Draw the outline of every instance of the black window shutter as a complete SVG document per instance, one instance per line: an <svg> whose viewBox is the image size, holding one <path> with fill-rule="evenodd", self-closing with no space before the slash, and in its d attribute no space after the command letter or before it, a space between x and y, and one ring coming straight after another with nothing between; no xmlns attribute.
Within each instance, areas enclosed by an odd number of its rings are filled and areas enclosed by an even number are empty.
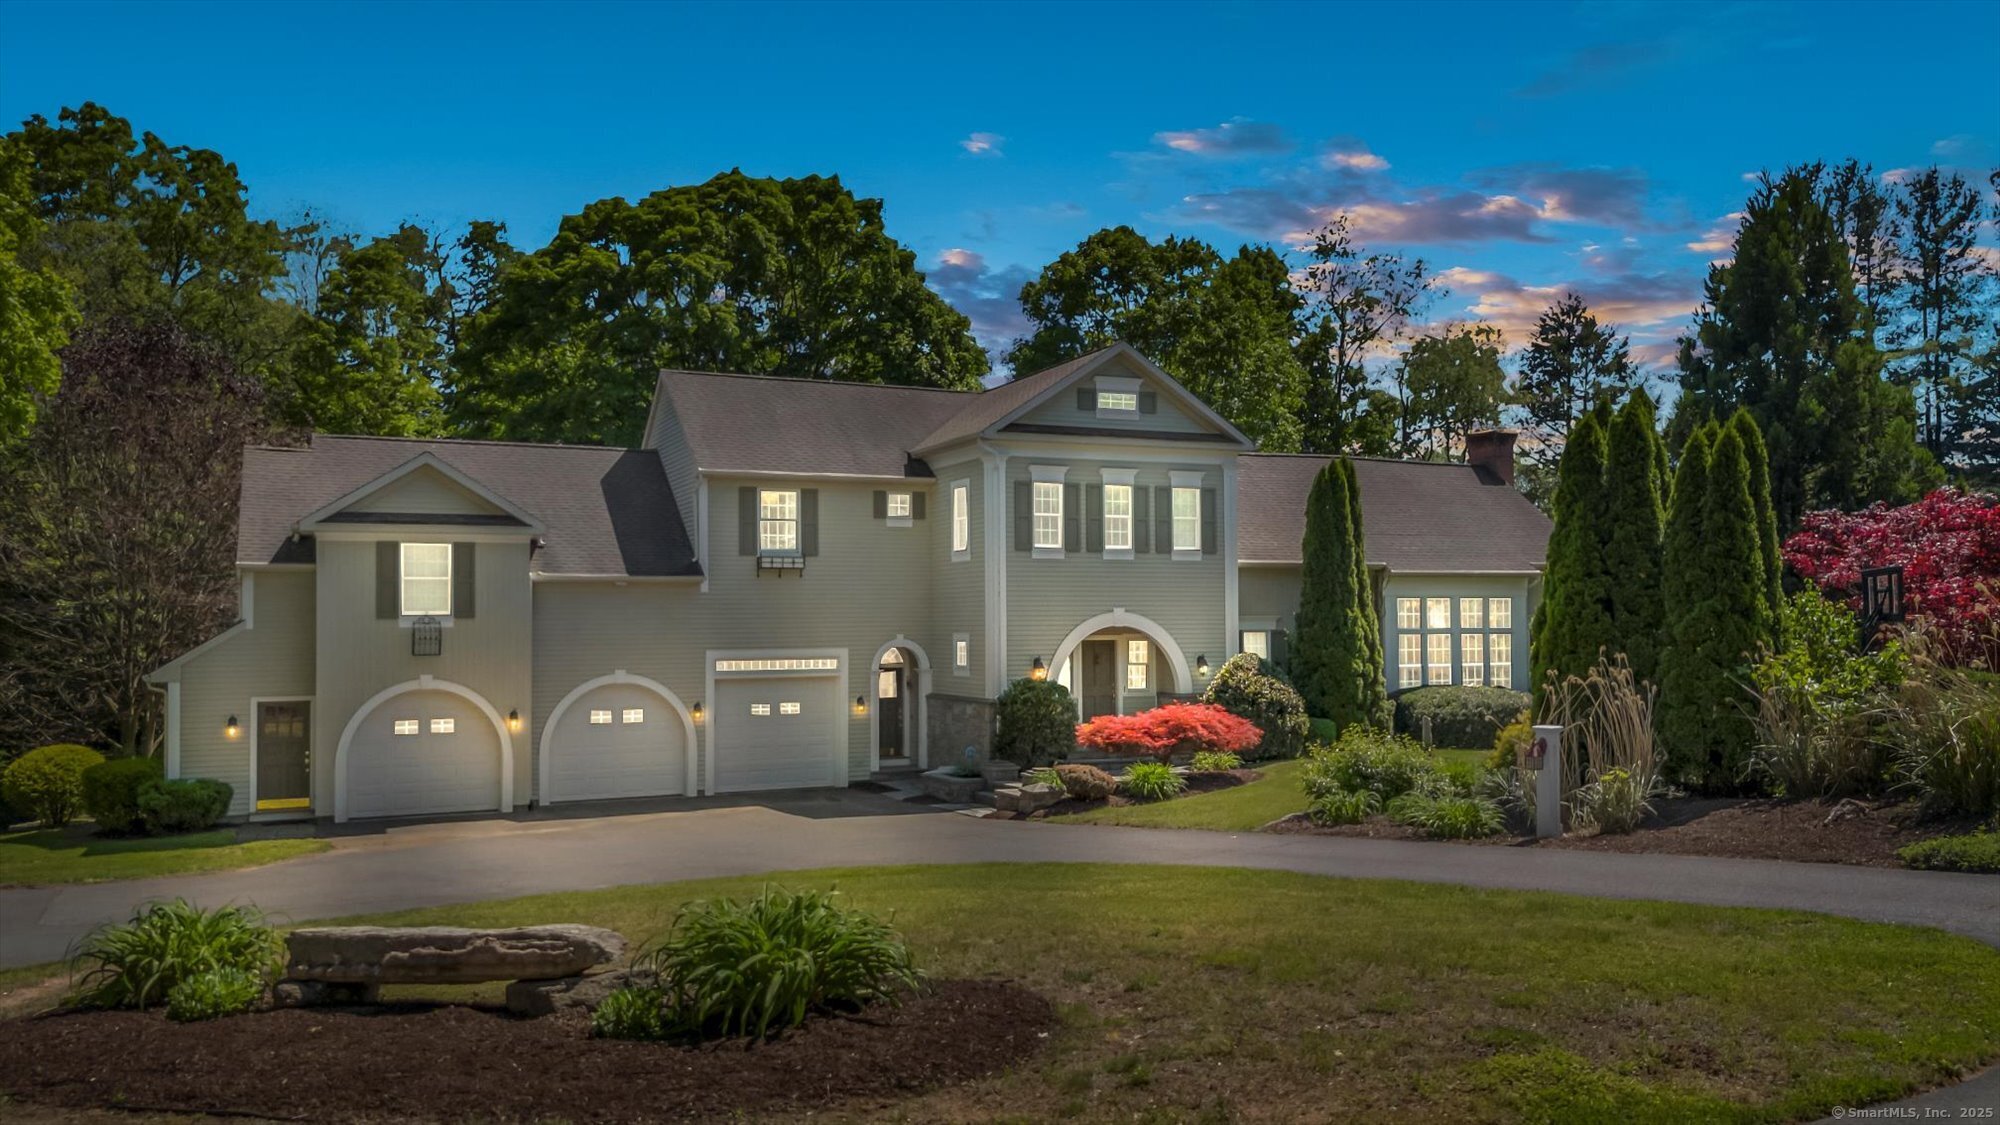
<svg viewBox="0 0 2000 1125"><path fill-rule="evenodd" d="M1064 548L1067 553L1081 553L1083 549L1083 486L1079 484L1064 485Z"/></svg>
<svg viewBox="0 0 2000 1125"><path fill-rule="evenodd" d="M1104 550L1104 510L1103 485L1085 485L1085 511L1086 524L1084 545L1086 552L1097 553Z"/></svg>
<svg viewBox="0 0 2000 1125"><path fill-rule="evenodd" d="M1095 411L1095 391L1089 387L1078 387L1076 392L1077 398L1077 410L1082 411Z"/></svg>
<svg viewBox="0 0 2000 1125"><path fill-rule="evenodd" d="M1013 494L1014 508L1014 528L1015 550L1020 551L1031 551L1033 540L1032 498L1032 487L1030 482L1019 481L1014 484Z"/></svg>
<svg viewBox="0 0 2000 1125"><path fill-rule="evenodd" d="M926 518L926 506L927 494L918 490L911 495L911 518L920 520Z"/></svg>
<svg viewBox="0 0 2000 1125"><path fill-rule="evenodd" d="M758 551L758 490L754 487L739 487L739 555L756 555Z"/></svg>
<svg viewBox="0 0 2000 1125"><path fill-rule="evenodd" d="M873 495L873 518L880 520L887 518L888 510L888 492L884 490L874 490Z"/></svg>
<svg viewBox="0 0 2000 1125"><path fill-rule="evenodd" d="M1282 629L1274 629L1269 635L1269 644L1270 662L1281 669L1286 667L1288 656L1288 633Z"/></svg>
<svg viewBox="0 0 2000 1125"><path fill-rule="evenodd" d="M1141 391L1138 395L1138 409L1141 414L1153 414L1157 412L1157 393L1150 391Z"/></svg>
<svg viewBox="0 0 2000 1125"><path fill-rule="evenodd" d="M400 616L400 544L392 541L377 541L376 546L376 618L381 619L394 619Z"/></svg>
<svg viewBox="0 0 2000 1125"><path fill-rule="evenodd" d="M476 609L476 544L469 542L459 542L452 545L452 614L454 618L474 618Z"/></svg>
<svg viewBox="0 0 2000 1125"><path fill-rule="evenodd" d="M1135 554L1149 553L1151 549L1151 492L1149 488L1135 486L1132 491L1133 511L1132 525L1133 529L1133 549Z"/></svg>
<svg viewBox="0 0 2000 1125"><path fill-rule="evenodd" d="M806 557L816 557L819 553L819 539L817 522L818 512L818 489L802 489L799 495L799 539L801 554Z"/></svg>
<svg viewBox="0 0 2000 1125"><path fill-rule="evenodd" d="M1173 543L1172 492L1170 487L1155 487L1153 491L1154 507L1154 539L1153 548L1156 553L1171 553Z"/></svg>
<svg viewBox="0 0 2000 1125"><path fill-rule="evenodd" d="M1219 548L1217 501L1216 503L1217 490L1213 488L1204 488L1200 490L1201 518L1201 549L1203 554L1216 554Z"/></svg>

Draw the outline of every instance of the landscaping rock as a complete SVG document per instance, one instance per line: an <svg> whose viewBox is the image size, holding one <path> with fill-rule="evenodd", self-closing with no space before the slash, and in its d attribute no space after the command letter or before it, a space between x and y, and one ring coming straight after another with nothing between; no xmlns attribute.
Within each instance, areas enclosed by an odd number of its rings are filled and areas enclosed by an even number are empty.
<svg viewBox="0 0 2000 1125"><path fill-rule="evenodd" d="M962 777L942 768L921 773L918 778L919 786L926 795L946 802L963 804L971 802L973 795L987 784L982 776Z"/></svg>
<svg viewBox="0 0 2000 1125"><path fill-rule="evenodd" d="M991 785L1010 785L1019 781L1021 774L1019 765L1011 761L1000 759L989 759L980 763L979 769L984 780Z"/></svg>
<svg viewBox="0 0 2000 1125"><path fill-rule="evenodd" d="M625 969L547 980L518 980L506 987L505 1002L508 1010L518 1015L540 1017L571 1009L595 1010L609 994L623 987L651 983L652 976Z"/></svg>
<svg viewBox="0 0 2000 1125"><path fill-rule="evenodd" d="M1064 799L1066 793L1059 787L1038 783L1005 787L995 791L995 805L998 810L1026 815L1050 807Z"/></svg>
<svg viewBox="0 0 2000 1125"><path fill-rule="evenodd" d="M448 927L319 927L294 930L287 938L289 960L285 975L293 980L378 984L447 984L554 979L573 976L623 957L627 944L621 935L603 928L567 924L489 930Z"/></svg>
<svg viewBox="0 0 2000 1125"><path fill-rule="evenodd" d="M379 985L358 983L337 983L317 980L284 979L272 986L272 1006L278 1008L337 1006L376 1003L379 998Z"/></svg>

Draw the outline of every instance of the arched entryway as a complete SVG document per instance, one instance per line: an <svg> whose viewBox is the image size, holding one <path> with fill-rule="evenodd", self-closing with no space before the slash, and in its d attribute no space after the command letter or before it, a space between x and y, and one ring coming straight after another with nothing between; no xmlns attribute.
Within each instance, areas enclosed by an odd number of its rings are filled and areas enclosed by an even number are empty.
<svg viewBox="0 0 2000 1125"><path fill-rule="evenodd" d="M931 666L924 649L901 635L879 648L872 666L871 755L875 769L903 766L923 767L927 762L925 699L929 695Z"/></svg>
<svg viewBox="0 0 2000 1125"><path fill-rule="evenodd" d="M1080 623L1063 641L1050 664L1055 678L1072 692L1083 721L1102 714L1127 714L1155 706L1163 694L1187 695L1193 692L1193 677L1185 656L1169 632L1148 618L1117 609Z"/></svg>

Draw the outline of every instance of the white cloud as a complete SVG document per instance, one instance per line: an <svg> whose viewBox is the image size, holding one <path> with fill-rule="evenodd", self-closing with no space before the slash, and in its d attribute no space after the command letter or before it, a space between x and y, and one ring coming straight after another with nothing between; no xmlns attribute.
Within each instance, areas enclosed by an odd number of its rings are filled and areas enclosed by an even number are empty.
<svg viewBox="0 0 2000 1125"><path fill-rule="evenodd" d="M1289 151L1292 145L1277 125L1253 121L1240 117L1211 128L1157 132L1152 140L1177 152L1216 157L1279 153Z"/></svg>
<svg viewBox="0 0 2000 1125"><path fill-rule="evenodd" d="M1322 166L1329 168L1337 168L1363 172L1374 172L1386 170L1391 166L1387 160L1378 155L1364 149L1357 151L1329 151L1322 156Z"/></svg>
<svg viewBox="0 0 2000 1125"><path fill-rule="evenodd" d="M1001 135L989 132L973 132L959 142L960 147L970 154L977 156L1003 156L1002 148L1005 138Z"/></svg>
<svg viewBox="0 0 2000 1125"><path fill-rule="evenodd" d="M1728 254L1733 252L1738 225L1745 217L1744 212L1731 212L1720 219L1698 238L1685 244L1688 250L1700 253L1719 254Z"/></svg>

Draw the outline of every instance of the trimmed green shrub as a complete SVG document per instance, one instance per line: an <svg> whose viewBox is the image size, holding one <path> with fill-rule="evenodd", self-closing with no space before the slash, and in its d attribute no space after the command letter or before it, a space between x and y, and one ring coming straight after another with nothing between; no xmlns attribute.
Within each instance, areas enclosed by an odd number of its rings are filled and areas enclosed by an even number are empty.
<svg viewBox="0 0 2000 1125"><path fill-rule="evenodd" d="M1225 752L1201 751L1194 754L1190 763L1190 769L1196 772L1228 772L1241 768L1243 763L1240 755Z"/></svg>
<svg viewBox="0 0 2000 1125"><path fill-rule="evenodd" d="M8 805L33 817L49 827L63 827L82 809L84 771L105 761L97 751L75 744L54 744L29 751L12 762L0 776L0 790Z"/></svg>
<svg viewBox="0 0 2000 1125"><path fill-rule="evenodd" d="M1302 552L1301 591L1290 658L1294 683L1309 708L1346 726L1374 721L1385 692L1379 622L1375 619L1374 600L1365 561L1365 541L1358 487L1351 462L1335 457L1317 475L1308 496Z"/></svg>
<svg viewBox="0 0 2000 1125"><path fill-rule="evenodd" d="M248 1011L262 996L265 986L263 977L235 967L226 967L183 978L169 990L166 997L166 1014L171 1021L184 1022L207 1020Z"/></svg>
<svg viewBox="0 0 2000 1125"><path fill-rule="evenodd" d="M183 900L146 905L128 923L98 927L83 939L71 961L72 976L77 979L70 1002L81 1006L146 1008L162 1001L183 980L222 970L237 970L264 982L281 965L285 947L277 931L265 924L262 914L249 907L226 906L206 911Z"/></svg>
<svg viewBox="0 0 2000 1125"><path fill-rule="evenodd" d="M1319 717L1313 717L1308 720L1310 740L1317 743L1329 744L1335 741L1339 735L1339 726L1333 720Z"/></svg>
<svg viewBox="0 0 2000 1125"><path fill-rule="evenodd" d="M1425 779L1438 774L1438 760L1413 741L1364 726L1350 727L1333 746L1317 748L1310 756L1301 778L1308 797L1317 798L1335 792L1370 791L1385 802L1410 791Z"/></svg>
<svg viewBox="0 0 2000 1125"><path fill-rule="evenodd" d="M1518 765L1520 756L1533 742L1533 725L1530 711L1525 709L1496 734L1492 751L1487 760L1488 768L1495 770L1512 769Z"/></svg>
<svg viewBox="0 0 2000 1125"><path fill-rule="evenodd" d="M138 802L149 832L166 834L201 831L212 827L226 813L234 791L227 783L209 779L174 779L152 782L139 793Z"/></svg>
<svg viewBox="0 0 2000 1125"><path fill-rule="evenodd" d="M162 769L155 759L134 757L104 761L85 770L81 776L81 798L84 811L104 830L116 833L144 831L145 823L139 800L142 791L148 784L162 779Z"/></svg>
<svg viewBox="0 0 2000 1125"><path fill-rule="evenodd" d="M1263 739L1251 756L1257 758L1294 757L1303 752L1310 729L1303 698L1260 657L1250 653L1241 653L1228 659L1202 694L1202 701L1220 706L1263 730Z"/></svg>
<svg viewBox="0 0 2000 1125"><path fill-rule="evenodd" d="M902 937L868 913L839 907L832 892L793 892L768 887L748 903L720 897L684 905L667 934L635 959L635 968L657 975L665 996L668 1027L677 1034L765 1036L801 1024L810 1014L854 1010L876 1001L898 1002L901 992L921 986L922 978Z"/></svg>
<svg viewBox="0 0 2000 1125"><path fill-rule="evenodd" d="M627 986L610 992L591 1014L591 1034L600 1038L647 1041L665 1039L668 1033L664 993L660 988Z"/></svg>
<svg viewBox="0 0 2000 1125"><path fill-rule="evenodd" d="M1096 767L1083 764L1065 764L1054 767L1060 783L1069 797L1079 800L1101 800L1109 797L1116 789L1117 781L1112 775Z"/></svg>
<svg viewBox="0 0 2000 1125"><path fill-rule="evenodd" d="M1334 826L1360 823L1368 817L1380 812L1383 803L1377 795L1369 791L1348 791L1332 790L1312 798L1305 813L1312 823L1324 826Z"/></svg>
<svg viewBox="0 0 2000 1125"><path fill-rule="evenodd" d="M1430 718L1432 742L1436 746L1452 748L1479 748L1493 746L1498 733L1512 723L1529 704L1528 694L1496 687L1434 686L1408 690L1396 698L1395 730L1415 738L1420 735L1424 718Z"/></svg>
<svg viewBox="0 0 2000 1125"><path fill-rule="evenodd" d="M1187 782L1168 765L1157 762L1143 762L1130 765L1118 785L1126 794L1141 801L1156 801L1171 798L1185 791Z"/></svg>
<svg viewBox="0 0 2000 1125"><path fill-rule="evenodd" d="M1388 803L1388 814L1395 821L1418 829L1428 836L1443 839L1464 839L1484 837L1498 833L1504 827L1504 817L1498 805L1489 799L1471 796L1435 796L1420 792L1410 792Z"/></svg>
<svg viewBox="0 0 2000 1125"><path fill-rule="evenodd" d="M1044 765L1066 756L1074 750L1078 711L1069 690L1053 680L1023 678L1015 681L1000 695L996 703L998 727L994 745L994 754L1026 768Z"/></svg>
<svg viewBox="0 0 2000 1125"><path fill-rule="evenodd" d="M1981 873L2000 873L2000 833L1983 830L1969 834L1939 837L1906 846L1898 851L1899 858L1910 868Z"/></svg>

